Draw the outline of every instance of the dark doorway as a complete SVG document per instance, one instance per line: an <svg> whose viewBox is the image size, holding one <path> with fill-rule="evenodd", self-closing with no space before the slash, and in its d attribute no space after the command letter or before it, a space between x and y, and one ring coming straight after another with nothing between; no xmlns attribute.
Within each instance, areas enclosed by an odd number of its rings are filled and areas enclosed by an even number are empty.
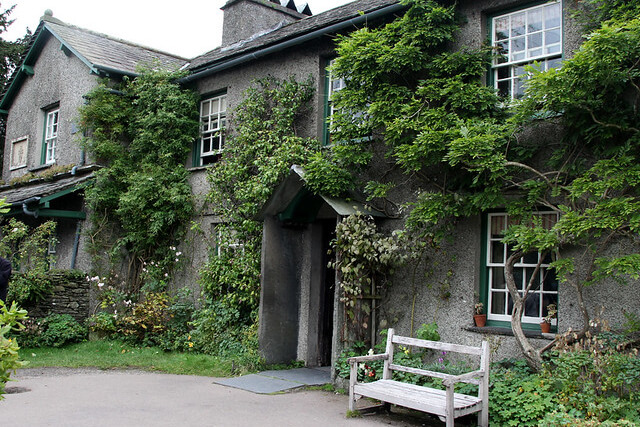
<svg viewBox="0 0 640 427"><path fill-rule="evenodd" d="M329 220L321 220L322 230L322 256L321 260L323 268L321 270L323 275L321 283L323 287L320 298L319 321L318 366L331 366L333 326L334 310L335 280L335 270L327 265L334 259L334 254L329 254L331 242L335 237L335 231L337 222L334 218Z"/></svg>

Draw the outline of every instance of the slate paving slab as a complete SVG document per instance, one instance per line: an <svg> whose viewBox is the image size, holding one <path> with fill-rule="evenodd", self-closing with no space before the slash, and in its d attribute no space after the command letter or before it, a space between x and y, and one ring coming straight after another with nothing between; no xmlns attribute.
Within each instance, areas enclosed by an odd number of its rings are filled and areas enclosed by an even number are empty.
<svg viewBox="0 0 640 427"><path fill-rule="evenodd" d="M331 381L330 374L330 369L320 368L297 368L288 370L276 370L264 371L257 374L250 374L239 377L218 379L214 381L215 383L261 394L268 394L286 391L305 386L314 386L326 384Z"/></svg>

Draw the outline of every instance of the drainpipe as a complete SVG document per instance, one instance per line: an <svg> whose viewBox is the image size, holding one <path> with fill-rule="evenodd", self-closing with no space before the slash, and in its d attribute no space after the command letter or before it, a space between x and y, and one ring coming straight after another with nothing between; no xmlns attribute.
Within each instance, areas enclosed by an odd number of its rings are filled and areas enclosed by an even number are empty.
<svg viewBox="0 0 640 427"><path fill-rule="evenodd" d="M41 198L37 196L29 198L23 201L22 204L23 213L26 215L34 217L34 218L38 218L38 210L32 211L29 210L27 205L30 203L34 202L38 202Z"/></svg>
<svg viewBox="0 0 640 427"><path fill-rule="evenodd" d="M72 255L70 269L75 269L76 261L79 250L79 242L81 234L82 227L82 223L79 219L76 226L76 232L74 238L74 242Z"/></svg>
<svg viewBox="0 0 640 427"><path fill-rule="evenodd" d="M178 80L179 83L187 83L216 73L239 65L289 48L328 34L337 32L363 23L370 20L397 12L406 9L405 5L397 3L348 20L344 21L313 31L309 33L283 42L273 46L261 49L255 52L243 55L235 59L230 60L184 77Z"/></svg>

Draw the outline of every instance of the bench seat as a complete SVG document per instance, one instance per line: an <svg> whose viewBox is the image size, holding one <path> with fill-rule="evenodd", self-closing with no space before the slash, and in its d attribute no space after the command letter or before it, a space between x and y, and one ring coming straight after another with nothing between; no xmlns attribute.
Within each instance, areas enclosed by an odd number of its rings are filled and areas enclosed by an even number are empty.
<svg viewBox="0 0 640 427"><path fill-rule="evenodd" d="M405 383L393 380L386 380L382 379L371 383L359 383L354 386L354 393L358 395L425 412L440 416L446 416L446 392L443 390L436 389ZM482 406L482 399L472 396L456 393L454 393L454 404L455 418L480 411Z"/></svg>

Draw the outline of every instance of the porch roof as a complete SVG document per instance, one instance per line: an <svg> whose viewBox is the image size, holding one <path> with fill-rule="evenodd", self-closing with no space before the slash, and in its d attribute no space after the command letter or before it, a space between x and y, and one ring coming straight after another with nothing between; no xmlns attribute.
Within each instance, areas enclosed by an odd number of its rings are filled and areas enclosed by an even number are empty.
<svg viewBox="0 0 640 427"><path fill-rule="evenodd" d="M313 193L305 187L304 171L299 165L293 165L289 174L277 188L258 214L258 219L263 220L270 216L277 216L281 221L294 220L301 222L312 222L315 218L323 203L327 204L337 215L346 216L359 213L379 217L388 217L383 213L366 204L354 193L345 198L336 198Z"/></svg>
<svg viewBox="0 0 640 427"><path fill-rule="evenodd" d="M85 168L81 170L77 169L74 174L70 173L61 174L48 182L40 178L36 178L23 185L0 188L0 199L4 199L9 206L9 211L1 215L10 216L24 214L36 217L40 216L59 217L82 219L86 218L86 214L78 210L69 210L51 209L49 205L51 201L78 191L90 184L94 177L93 168Z"/></svg>

